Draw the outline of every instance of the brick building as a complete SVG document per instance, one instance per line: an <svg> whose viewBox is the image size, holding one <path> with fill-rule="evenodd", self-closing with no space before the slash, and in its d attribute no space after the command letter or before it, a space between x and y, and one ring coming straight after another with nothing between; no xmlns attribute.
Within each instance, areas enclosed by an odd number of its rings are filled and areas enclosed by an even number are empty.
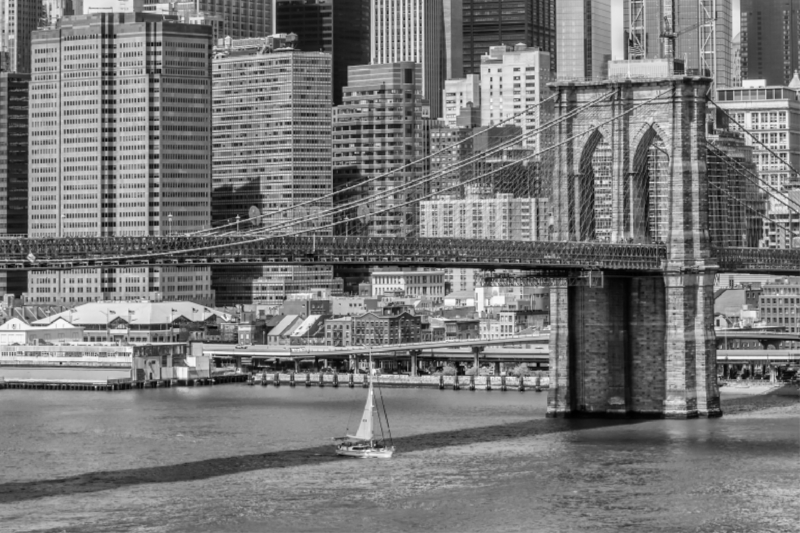
<svg viewBox="0 0 800 533"><path fill-rule="evenodd" d="M421 318L408 313L394 314L380 314L371 312L352 319L353 324L352 345L382 345L421 342Z"/></svg>

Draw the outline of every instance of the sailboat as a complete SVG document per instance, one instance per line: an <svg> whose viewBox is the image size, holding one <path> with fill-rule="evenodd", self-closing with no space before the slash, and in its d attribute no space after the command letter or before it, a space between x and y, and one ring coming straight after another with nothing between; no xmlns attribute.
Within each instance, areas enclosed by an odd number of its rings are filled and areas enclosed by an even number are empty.
<svg viewBox="0 0 800 533"><path fill-rule="evenodd" d="M372 375L372 362L370 357L370 369L368 394L362 417L356 434L334 439L343 441L336 448L337 455L358 458L391 458L395 450L393 445L387 445L383 436L383 425L375 405ZM375 439L374 424L377 417L381 435L380 439ZM389 431L388 418L383 410L386 421L387 432ZM391 442L391 433L389 432L389 441Z"/></svg>

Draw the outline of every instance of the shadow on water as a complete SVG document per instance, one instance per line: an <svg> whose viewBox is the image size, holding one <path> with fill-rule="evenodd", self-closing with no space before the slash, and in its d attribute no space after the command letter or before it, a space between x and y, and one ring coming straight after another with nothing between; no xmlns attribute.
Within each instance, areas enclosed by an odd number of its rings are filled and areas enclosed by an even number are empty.
<svg viewBox="0 0 800 533"><path fill-rule="evenodd" d="M54 496L90 493L143 484L197 481L222 476L259 470L323 464L333 461L348 460L336 456L331 443L322 446L188 462L180 464L121 470L93 472L56 479L6 483L0 485L0 504L16 502ZM643 420L541 419L524 422L416 435L394 439L394 444L402 453L415 452L451 446L457 446L552 434L562 432L635 424Z"/></svg>

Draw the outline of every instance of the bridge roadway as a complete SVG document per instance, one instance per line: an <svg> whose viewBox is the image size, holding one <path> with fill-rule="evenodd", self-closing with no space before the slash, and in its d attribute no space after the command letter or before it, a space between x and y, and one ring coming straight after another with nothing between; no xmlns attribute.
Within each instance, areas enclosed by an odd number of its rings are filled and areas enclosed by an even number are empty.
<svg viewBox="0 0 800 533"><path fill-rule="evenodd" d="M0 238L0 270L57 270L62 269L180 265L215 265L238 266L272 265L359 264L396 266L443 267L457 265L466 268L540 270L564 271L585 270L663 272L666 264L666 247L662 244L630 244L587 242L534 241L530 242L442 238L403 238L302 236L263 238L231 234L223 236L101 237L30 238L20 236ZM800 249L785 250L742 248L721 248L713 250L721 271L784 274L797 274L800 263Z"/></svg>

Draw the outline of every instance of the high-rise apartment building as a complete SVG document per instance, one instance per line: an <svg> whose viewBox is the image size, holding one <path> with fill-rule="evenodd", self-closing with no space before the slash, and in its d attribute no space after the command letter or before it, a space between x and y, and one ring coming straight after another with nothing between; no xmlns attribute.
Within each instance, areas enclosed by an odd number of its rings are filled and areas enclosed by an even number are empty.
<svg viewBox="0 0 800 533"><path fill-rule="evenodd" d="M415 236L418 230L417 206L414 200L421 197L425 191L422 187L399 189L425 174L427 169L422 163L414 163L427 154L427 140L429 125L427 103L422 96L422 69L419 64L410 62L350 67L348 77L349 83L344 89L344 103L334 109L333 140L334 190L356 187L336 196L335 202L340 204L370 197L394 189L398 191L376 200L361 213L354 210L338 218L337 232L344 234L364 234L372 236ZM368 215L357 220L359 214Z"/></svg>
<svg viewBox="0 0 800 533"><path fill-rule="evenodd" d="M461 199L443 199L420 202L420 237L448 237L468 239L511 240L520 241L546 240L540 233L542 227L541 222L545 216L547 200L532 198L516 198L510 194L498 193L494 198L472 197Z"/></svg>
<svg viewBox="0 0 800 533"><path fill-rule="evenodd" d="M421 65L421 80L422 96L428 100L432 119L441 117L441 97L447 70L446 64L447 58L444 19L443 0L372 0L370 20L371 28L371 38L370 51L372 64L389 64L401 62L414 62ZM353 84L348 80L348 86Z"/></svg>
<svg viewBox="0 0 800 533"><path fill-rule="evenodd" d="M544 240L548 238L543 234L547 212L547 203L546 199L526 198L516 198L513 194L499 193L492 197L466 195L462 198L440 198L420 203L420 236L445 238L528 241L535 240ZM445 268L445 278L450 284L450 291L471 290L475 287L474 280L479 271L475 269Z"/></svg>
<svg viewBox="0 0 800 533"><path fill-rule="evenodd" d="M0 235L26 235L28 226L27 211L28 185L28 94L30 77L28 74L0 72ZM20 296L27 290L27 274L23 272L7 271L0 273L0 295L10 293Z"/></svg>
<svg viewBox="0 0 800 533"><path fill-rule="evenodd" d="M298 35L297 49L309 52L326 52L332 55L333 87L333 102L335 106L342 103L342 89L347 83L347 66L364 65L370 63L370 0L275 0L275 27L277 33L294 33Z"/></svg>
<svg viewBox="0 0 800 533"><path fill-rule="evenodd" d="M490 126L520 114L527 109L538 104L549 96L547 84L551 79L550 60L550 53L528 48L524 44L513 47L501 46L491 47L488 53L482 57L480 81L481 111L481 125ZM539 149L539 136L528 136L528 132L536 130L548 118L545 112L525 113L509 123L521 127L524 138L523 146Z"/></svg>
<svg viewBox="0 0 800 533"><path fill-rule="evenodd" d="M442 117L442 122L448 127L454 128L458 126L459 117L463 115L465 109L470 107L469 113L480 106L480 76L471 74L463 78L446 80L443 96L443 105L444 111Z"/></svg>
<svg viewBox="0 0 800 533"><path fill-rule="evenodd" d="M444 197L451 198L464 198L467 191L486 191L490 194L499 189L493 186L510 175L497 167L505 165L502 154L488 160L469 160L475 155L497 147L508 141L519 138L522 129L513 125L477 128L471 120L459 120L454 127L441 126L433 127L430 133L430 174L436 177L429 184L430 191L434 198ZM472 178L487 174L489 178L478 180ZM461 113L465 119L470 116L466 113Z"/></svg>
<svg viewBox="0 0 800 533"><path fill-rule="evenodd" d="M42 0L0 0L0 69L10 72L20 72L29 73L31 66L31 32L37 28L43 13L43 7Z"/></svg>
<svg viewBox="0 0 800 533"><path fill-rule="evenodd" d="M331 54L324 52L305 52L291 48L279 34L267 40L253 39L231 42L229 46L216 49L213 67L213 105L214 109L212 214L215 225L240 220L242 229L282 223L332 206L331 128ZM341 293L341 281L334 280L331 267L292 267L283 266L246 269L214 269L214 285L218 305L282 302L288 294L313 287L330 289L334 293ZM290 233L300 227L287 227L276 232ZM331 234L331 229L322 227L317 234ZM248 219L253 212L264 216L253 220Z"/></svg>
<svg viewBox="0 0 800 533"><path fill-rule="evenodd" d="M142 13L77 15L61 19L54 28L32 33L33 71L31 75L29 117L29 234L34 237L141 236L189 232L210 226L211 160L211 103L210 48L211 28L168 21L162 16ZM29 289L34 302L82 302L103 299L161 298L213 302L209 270L168 268L88 269L64 272L36 272L29 274Z"/></svg>
<svg viewBox="0 0 800 533"><path fill-rule="evenodd" d="M465 74L480 74L481 58L488 53L490 47L501 45L513 46L517 44L523 44L551 53L552 69L556 68L556 0L463 0L463 66Z"/></svg>
<svg viewBox="0 0 800 533"><path fill-rule="evenodd" d="M700 73L713 76L718 87L730 86L733 72L732 63L732 0L624 0L624 25L629 47L627 51L629 58L664 58L670 56L686 62L685 67L689 73ZM661 37L666 34L672 38Z"/></svg>
<svg viewBox="0 0 800 533"><path fill-rule="evenodd" d="M608 62L611 58L611 0L558 0L556 4L557 44L557 73L560 78L607 78Z"/></svg>
<svg viewBox="0 0 800 533"><path fill-rule="evenodd" d="M742 79L764 79L769 86L785 85L789 83L794 73L800 66L798 59L800 54L800 0L741 0L740 66Z"/></svg>

